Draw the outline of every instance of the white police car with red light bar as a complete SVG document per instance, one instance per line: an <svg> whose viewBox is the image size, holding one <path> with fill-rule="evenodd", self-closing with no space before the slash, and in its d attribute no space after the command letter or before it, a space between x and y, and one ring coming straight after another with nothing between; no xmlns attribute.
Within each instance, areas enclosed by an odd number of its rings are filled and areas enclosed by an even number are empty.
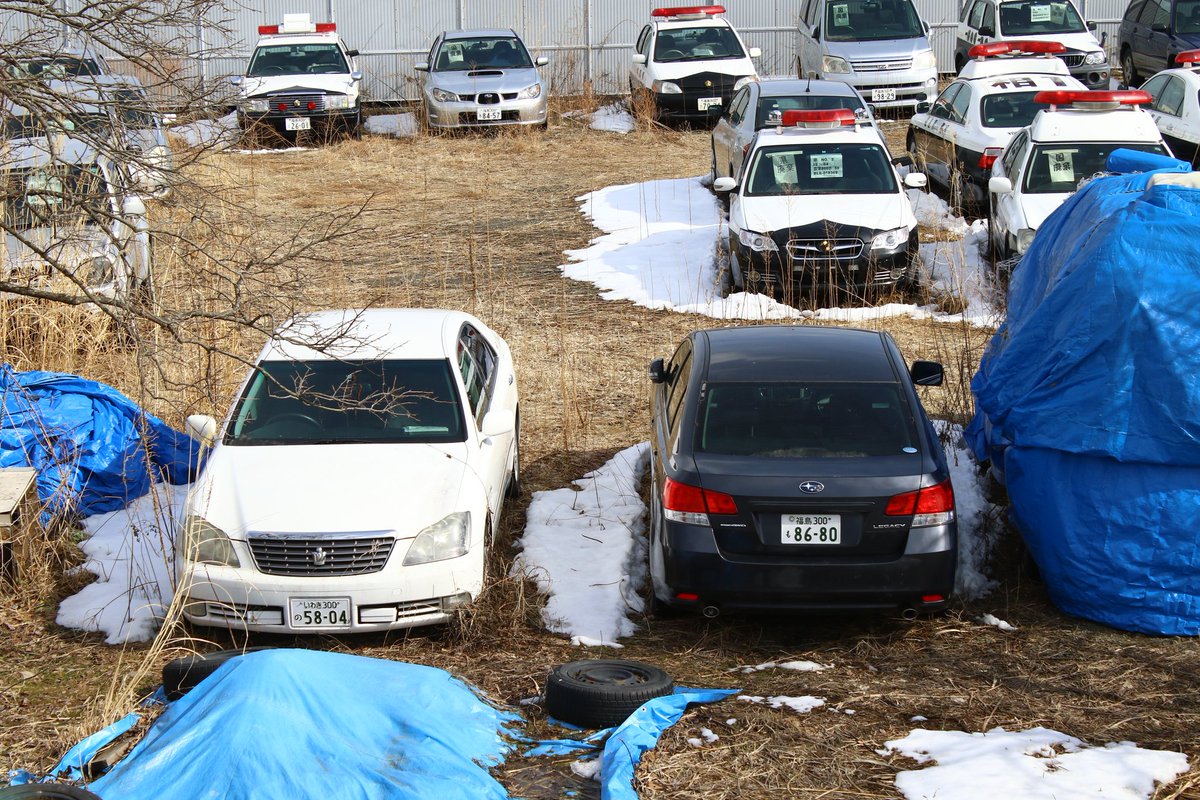
<svg viewBox="0 0 1200 800"><path fill-rule="evenodd" d="M718 4L661 8L652 10L650 22L643 27L636 40L629 78L630 91L635 103L642 97L652 102L658 116L663 120L714 123L722 109L728 105L740 79L758 75L752 59L762 56L759 47L746 47L741 37L723 16L726 9Z"/></svg>
<svg viewBox="0 0 1200 800"><path fill-rule="evenodd" d="M915 280L918 266L918 225L905 189L925 187L925 175L913 172L901 179L894 167L908 158L893 160L874 126L864 125L851 109L784 111L779 127L758 131L739 177L724 177L713 182L715 191L730 193L729 228L730 281L735 288L772 293L790 304L798 301L823 302L829 293L848 291L863 297L873 289Z"/></svg>
<svg viewBox="0 0 1200 800"><path fill-rule="evenodd" d="M1190 50L1179 53L1174 60L1180 66L1159 72L1144 83L1140 89L1151 96L1151 102L1145 107L1176 157L1190 162L1195 166L1200 158L1200 50Z"/></svg>
<svg viewBox="0 0 1200 800"><path fill-rule="evenodd" d="M362 127L361 85L363 75L355 61L359 51L348 48L336 31L335 22L313 23L309 14L285 14L281 25L263 25L257 28L260 36L244 76L234 76L231 81L238 89L238 121L243 132L265 128L290 138L313 129L325 136L338 131L357 136Z"/></svg>
<svg viewBox="0 0 1200 800"><path fill-rule="evenodd" d="M1059 90L1038 92L1033 101L1044 106L1027 127L1016 133L994 165L988 184L990 199L990 241L994 252L1001 257L1024 255L1043 221L1077 189L1081 181L1103 173L1108 156L1114 149L1123 148L1171 156L1151 116L1142 107L1150 102L1149 95L1141 91L1097 91Z"/></svg>
<svg viewBox="0 0 1200 800"><path fill-rule="evenodd" d="M954 202L983 202L994 162L1013 135L1029 124L1041 107L1032 101L1038 91L1064 89L1087 89L1070 72L1058 55L1066 52L1066 48L1058 42L1032 40L995 42L973 46L969 52L971 60L965 64L958 78L944 89L933 104L921 103L911 120L907 140L907 149L916 164L933 181L947 188Z"/></svg>

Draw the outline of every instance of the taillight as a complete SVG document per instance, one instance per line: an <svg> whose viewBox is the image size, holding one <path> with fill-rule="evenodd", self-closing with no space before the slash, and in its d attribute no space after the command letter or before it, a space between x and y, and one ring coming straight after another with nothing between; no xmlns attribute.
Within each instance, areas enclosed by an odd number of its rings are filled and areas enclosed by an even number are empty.
<svg viewBox="0 0 1200 800"><path fill-rule="evenodd" d="M987 147L981 155L978 162L979 168L986 171L990 171L994 163L1002 152L1002 148L996 147Z"/></svg>
<svg viewBox="0 0 1200 800"><path fill-rule="evenodd" d="M732 496L724 493L706 490L666 478L663 494L663 506L665 515L669 520L691 524L709 525L708 514L731 515L737 513L736 502Z"/></svg>
<svg viewBox="0 0 1200 800"><path fill-rule="evenodd" d="M934 486L896 495L890 498L884 513L889 516L904 516L913 515L912 527L917 527L944 524L953 521L955 508L953 489L950 478Z"/></svg>

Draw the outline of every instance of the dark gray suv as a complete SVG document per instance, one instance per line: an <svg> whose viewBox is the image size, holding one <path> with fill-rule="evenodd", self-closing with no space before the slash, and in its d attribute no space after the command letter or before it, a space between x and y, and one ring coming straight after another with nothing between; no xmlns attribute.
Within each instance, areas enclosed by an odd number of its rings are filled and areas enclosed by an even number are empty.
<svg viewBox="0 0 1200 800"><path fill-rule="evenodd" d="M1200 0L1134 0L1127 8L1119 29L1119 57L1126 85L1137 88L1144 79L1162 70L1176 67L1175 56L1184 51L1200 48Z"/></svg>

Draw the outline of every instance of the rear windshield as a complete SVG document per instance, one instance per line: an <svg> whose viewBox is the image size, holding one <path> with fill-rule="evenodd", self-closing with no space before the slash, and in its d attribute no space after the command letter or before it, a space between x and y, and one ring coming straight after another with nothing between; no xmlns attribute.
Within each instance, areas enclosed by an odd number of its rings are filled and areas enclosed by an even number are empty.
<svg viewBox="0 0 1200 800"><path fill-rule="evenodd" d="M235 408L224 443L233 445L322 444L429 442L463 441L465 437L464 418L448 360L387 360L353 361L316 360L312 361L268 361L259 364Z"/></svg>
<svg viewBox="0 0 1200 800"><path fill-rule="evenodd" d="M732 30L726 27L709 27L675 28L658 32L655 42L654 57L655 62L680 62L698 60L732 59L745 57L745 53Z"/></svg>
<svg viewBox="0 0 1200 800"><path fill-rule="evenodd" d="M831 110L844 108L863 113L856 116L865 117L865 108L861 100L855 96L827 96L807 93L787 96L760 97L755 125L756 130L777 124L776 120L782 117L783 112L789 110Z"/></svg>
<svg viewBox="0 0 1200 800"><path fill-rule="evenodd" d="M916 436L910 412L902 401L898 383L819 383L740 383L708 385L701 414L698 451L716 454L786 458L891 456L916 451Z"/></svg>
<svg viewBox="0 0 1200 800"><path fill-rule="evenodd" d="M247 71L247 76L256 77L275 75L314 74L336 74L349 72L349 68L340 48L335 44L292 44L290 45L264 45L256 48Z"/></svg>
<svg viewBox="0 0 1200 800"><path fill-rule="evenodd" d="M1038 111L1044 109L1044 105L1034 103L1033 98L1038 92L1038 90L1023 92L1010 92L986 95L981 99L981 119L984 127L1008 128L1021 128L1030 125Z"/></svg>
<svg viewBox="0 0 1200 800"><path fill-rule="evenodd" d="M757 151L748 172L746 196L771 196L801 194L869 194L894 193L898 191L895 175L886 152L880 145L841 143L820 145L786 145L762 148Z"/></svg>
<svg viewBox="0 0 1200 800"><path fill-rule="evenodd" d="M905 0L833 0L827 4L825 39L829 41L865 41L914 38L926 35L921 21L912 3Z"/></svg>
<svg viewBox="0 0 1200 800"><path fill-rule="evenodd" d="M1034 149L1027 168L1024 183L1024 193L1070 193L1076 191L1080 181L1105 171L1105 165L1108 155L1115 149L1121 148L1167 155L1165 148L1161 144L1117 143L1060 143L1040 145Z"/></svg>
<svg viewBox="0 0 1200 800"><path fill-rule="evenodd" d="M1000 34L1004 36L1017 36L1047 34L1078 33L1086 31L1086 26L1073 6L1068 2L1047 2L1043 0L1023 0L1019 2L1001 3L1000 8Z"/></svg>

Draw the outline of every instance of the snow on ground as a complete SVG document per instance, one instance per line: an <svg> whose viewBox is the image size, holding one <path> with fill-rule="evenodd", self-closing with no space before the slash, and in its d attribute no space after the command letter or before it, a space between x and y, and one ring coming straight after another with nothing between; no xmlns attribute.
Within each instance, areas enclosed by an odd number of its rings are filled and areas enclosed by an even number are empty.
<svg viewBox="0 0 1200 800"><path fill-rule="evenodd" d="M364 122L364 129L368 134L406 138L416 136L419 128L416 116L412 113L373 115L366 118Z"/></svg>
<svg viewBox="0 0 1200 800"><path fill-rule="evenodd" d="M722 319L765 320L807 318L854 322L901 315L991 326L1002 320L979 247L986 237L986 222L980 221L972 225L952 215L946 203L933 194L909 189L909 196L923 229L945 229L965 237L958 241L922 244L921 251L933 291L954 294L963 300L966 308L960 315L941 312L932 307L897 302L873 307L845 307L803 312L760 294L741 292L721 298L717 263L718 243L727 233L716 197L705 187L703 178L661 180L608 187L579 197L580 210L603 233L583 249L565 251L571 262L561 267L566 277L595 284L605 299L630 301L649 308L701 314Z"/></svg>
<svg viewBox="0 0 1200 800"><path fill-rule="evenodd" d="M1018 628L1003 620L996 617L989 613L982 616L979 620L980 624L997 627L1000 630L1006 632L1015 632Z"/></svg>
<svg viewBox="0 0 1200 800"><path fill-rule="evenodd" d="M798 671L814 672L829 669L832 665L826 665L811 661L803 660L798 661L776 662L766 662L761 664L735 667L732 671L748 674L769 669L784 669Z"/></svg>
<svg viewBox="0 0 1200 800"><path fill-rule="evenodd" d="M639 495L639 485L648 461L649 443L642 443L621 451L602 467L573 482L571 487L535 493L527 511L527 522L514 570L535 579L541 592L550 596L543 613L549 631L570 635L574 644L620 647L616 639L633 634L637 627L628 615L642 612L645 604L638 593L647 576L645 527L646 508Z"/></svg>
<svg viewBox="0 0 1200 800"><path fill-rule="evenodd" d="M994 536L986 521L993 506L986 500L985 487L986 476L980 475L976 464L962 437L962 427L942 420L936 420L935 424L943 441L951 442L945 449L954 492L959 536L959 562L956 577L955 593L962 600L973 600L983 597L995 588L996 582L984 571L992 550Z"/></svg>
<svg viewBox="0 0 1200 800"><path fill-rule="evenodd" d="M88 559L83 568L97 575L97 580L60 603L57 622L64 627L104 633L108 644L150 640L157 632L161 618L172 600L174 583L171 558L176 523L181 520L189 486L160 484L125 509L89 517L83 522L89 537L79 545Z"/></svg>
<svg viewBox="0 0 1200 800"><path fill-rule="evenodd" d="M701 727L699 737L691 737L687 738L688 745L699 748L707 744L712 744L719 740L719 736L710 729L706 727Z"/></svg>
<svg viewBox="0 0 1200 800"><path fill-rule="evenodd" d="M1130 742L1111 743L1097 748L1074 737L1041 727L1018 732L997 727L985 733L915 730L902 739L887 742L880 755L900 754L927 766L921 769L901 771L895 778L896 787L910 800L974 800L979 796L1047 800L1079 800L1102 797L1112 800L1141 800L1152 795L1156 783L1168 783L1188 769L1187 757L1180 753L1142 749Z"/></svg>
<svg viewBox="0 0 1200 800"><path fill-rule="evenodd" d="M598 108L592 115L590 127L597 130L624 134L634 131L636 127L636 121L624 102L618 102Z"/></svg>
<svg viewBox="0 0 1200 800"><path fill-rule="evenodd" d="M768 697L747 695L738 695L737 699L756 704L765 704L774 709L788 708L798 713L807 713L825 704L825 698L810 696L789 696L781 695Z"/></svg>

